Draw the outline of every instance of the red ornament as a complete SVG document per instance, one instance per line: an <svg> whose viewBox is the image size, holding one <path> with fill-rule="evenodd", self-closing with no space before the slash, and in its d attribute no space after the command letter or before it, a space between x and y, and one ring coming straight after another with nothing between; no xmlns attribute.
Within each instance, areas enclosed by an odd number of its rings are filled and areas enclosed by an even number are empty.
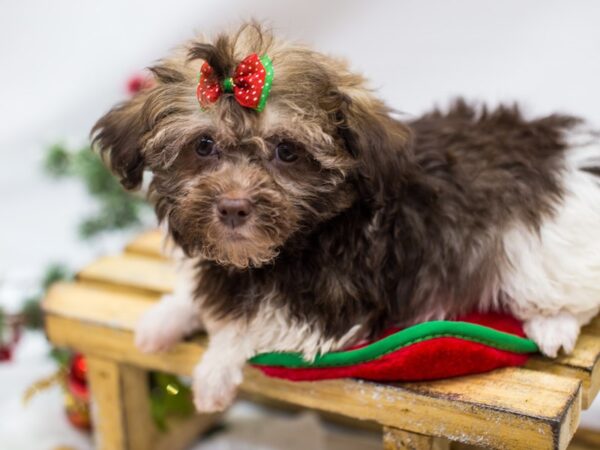
<svg viewBox="0 0 600 450"><path fill-rule="evenodd" d="M76 379L85 383L87 374L87 364L85 358L80 354L75 354L71 360L70 371L72 377Z"/></svg>
<svg viewBox="0 0 600 450"><path fill-rule="evenodd" d="M214 69L205 61L201 67L197 92L197 97L202 109L207 107L218 100L223 93L232 92L236 100L241 106L259 111L263 110L272 85L273 73L272 62L266 54L259 58L257 54L253 53L247 57L236 67L234 76L220 81L214 73Z"/></svg>
<svg viewBox="0 0 600 450"><path fill-rule="evenodd" d="M90 416L90 394L87 382L87 368L85 358L80 354L73 354L64 365L62 363L60 369L54 374L36 382L28 388L24 395L24 401L28 402L34 395L59 383L63 391L64 410L65 414L72 425L79 429L88 431L92 428L92 424Z"/></svg>
<svg viewBox="0 0 600 450"><path fill-rule="evenodd" d="M85 358L80 354L75 354L71 359L68 367L65 391L65 411L68 419L77 428L88 430L91 428L91 423L89 409L90 394L87 381L87 366Z"/></svg>
<svg viewBox="0 0 600 450"><path fill-rule="evenodd" d="M1 345L0 348L0 362L5 361L10 361L12 358L12 348L10 347L5 345Z"/></svg>
<svg viewBox="0 0 600 450"><path fill-rule="evenodd" d="M71 360L68 373L67 382L67 387L70 393L80 400L85 401L89 400L89 392L86 375L87 375L87 367L85 358L80 354L75 354Z"/></svg>
<svg viewBox="0 0 600 450"><path fill-rule="evenodd" d="M21 317L17 315L10 315L6 316L2 316L4 323L0 328L4 330L3 334L0 338L0 362L5 361L10 361L12 358L14 349L20 340L23 325Z"/></svg>
<svg viewBox="0 0 600 450"><path fill-rule="evenodd" d="M133 95L145 89L150 88L154 86L154 80L150 76L143 74L136 74L129 78L127 82L127 86L126 86L128 94Z"/></svg>

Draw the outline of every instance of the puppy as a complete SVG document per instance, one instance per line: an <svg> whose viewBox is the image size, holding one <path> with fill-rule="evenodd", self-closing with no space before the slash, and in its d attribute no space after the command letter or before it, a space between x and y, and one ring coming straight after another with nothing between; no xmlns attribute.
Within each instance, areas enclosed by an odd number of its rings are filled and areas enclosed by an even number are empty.
<svg viewBox="0 0 600 450"><path fill-rule="evenodd" d="M600 138L579 119L561 114L526 121L516 107L500 107L491 111L456 101L447 112L436 110L412 121L394 119L390 110L344 62L278 39L252 23L232 35L221 35L211 43L199 38L151 68L155 84L115 107L99 120L92 131L95 146L127 189L139 188L145 171L153 173L149 189L158 217L182 254L176 288L141 319L135 339L141 351L163 351L189 333L202 328L209 334L209 345L193 375L194 400L199 411L224 410L233 400L246 360L259 352L300 351L307 360L373 336L392 324L403 326L434 319L450 319L471 311L507 311L524 321L526 332L548 357L573 350L581 326L600 310Z"/></svg>

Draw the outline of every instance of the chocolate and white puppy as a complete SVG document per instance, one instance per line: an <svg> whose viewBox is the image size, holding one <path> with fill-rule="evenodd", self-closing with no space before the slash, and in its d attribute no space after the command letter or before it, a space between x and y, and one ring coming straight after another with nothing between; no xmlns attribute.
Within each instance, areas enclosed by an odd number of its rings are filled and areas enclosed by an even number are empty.
<svg viewBox="0 0 600 450"><path fill-rule="evenodd" d="M209 332L209 345L193 376L196 408L203 411L223 410L233 400L245 360L262 351L298 351L308 359L378 333L391 324L403 326L427 320L451 318L473 310L504 310L525 321L526 332L549 357L572 350L580 329L600 308L600 137L575 117L556 115L526 121L516 107L474 108L459 100L447 111L434 111L412 121L394 119L389 108L368 89L362 77L350 71L344 62L275 38L251 24L233 35L221 35L211 43L200 38L151 68L156 83L110 111L93 127L94 143L127 189L139 187L146 169L154 174L149 188L158 216L183 255L176 289L143 317L136 334L137 345L144 351L164 350L188 333L201 328ZM241 105L239 96L224 90L201 107L197 98L198 70L207 61L213 80L227 80L246 55L269 55L275 77L263 112Z"/></svg>

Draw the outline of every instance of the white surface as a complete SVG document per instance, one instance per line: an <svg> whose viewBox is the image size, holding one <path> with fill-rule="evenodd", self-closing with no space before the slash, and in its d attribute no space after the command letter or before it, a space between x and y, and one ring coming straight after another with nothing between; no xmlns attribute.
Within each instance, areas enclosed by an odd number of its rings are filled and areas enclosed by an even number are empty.
<svg viewBox="0 0 600 450"><path fill-rule="evenodd" d="M78 450L92 450L89 436L72 428L64 413L62 394L58 388L50 389L34 397L27 406L23 404L23 393L31 384L52 374L57 370L56 364L48 357L49 346L41 333L31 333L25 335L15 354L15 361L9 364L0 363L0 430L0 447L4 450L51 450L60 445L69 445Z"/></svg>
<svg viewBox="0 0 600 450"><path fill-rule="evenodd" d="M0 110L0 194L3 222L0 238L0 272L22 266L39 267L54 259L83 259L74 249L74 226L81 211L90 208L80 188L70 183L50 184L40 176L39 163L45 146L59 138L82 143L95 120L124 95L124 79L192 35L193 30L210 32L251 17L265 19L284 35L313 44L321 50L347 57L357 69L363 71L393 107L413 115L457 95L494 102L519 99L531 112L544 113L559 110L581 114L600 127L598 84L600 77L600 2L589 0L556 1L508 0L501 2L424 0L370 2L341 0L284 2L276 0L232 0L126 1L109 0L100 2L26 0L0 3L0 97L4 106Z"/></svg>
<svg viewBox="0 0 600 450"><path fill-rule="evenodd" d="M559 110L583 115L600 127L600 57L600 2L592 0L508 0L493 2L474 0L382 0L378 1L320 0L289 1L273 0L185 0L162 2L154 0L83 2L76 0L53 1L27 0L0 3L0 195L1 206L0 261L0 303L18 302L20 292L28 290L49 261L64 261L76 266L99 253L118 248L124 237L104 241L91 249L80 244L74 232L80 217L92 207L83 190L74 182L51 183L40 174L39 165L47 144L63 139L82 143L95 119L124 95L124 80L197 31L212 31L251 17L269 20L282 34L311 43L323 51L347 57L356 68L364 72L393 107L413 115L456 95L493 102L500 100L519 100L534 114ZM0 366L0 418L0 441L4 444L9 422L20 429L23 439L46 433L47 442L67 434L61 415L50 413L60 407L59 397L36 400L32 407L38 413L24 413L18 407L16 387L8 388L4 380L23 380L19 367ZM583 423L600 425L600 404L595 413L584 415ZM43 373L48 363L40 359L31 369Z"/></svg>

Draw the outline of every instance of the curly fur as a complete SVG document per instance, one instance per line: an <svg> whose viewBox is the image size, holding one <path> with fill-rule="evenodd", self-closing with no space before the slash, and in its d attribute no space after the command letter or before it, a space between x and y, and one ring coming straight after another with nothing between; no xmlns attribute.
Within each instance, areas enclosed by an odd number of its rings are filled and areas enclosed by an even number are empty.
<svg viewBox="0 0 600 450"><path fill-rule="evenodd" d="M261 349L302 350L308 357L379 332L390 324L405 325L424 320L451 318L472 310L509 309L527 321L539 314L562 314L567 307L561 296L550 312L543 309L534 289L522 298L523 283L537 283L535 276L519 278L509 274L526 273L508 237L518 229L522 238L535 240L575 193L568 192L565 176L593 177L598 165L570 168L567 157L571 148L566 136L582 121L562 114L527 121L516 107L476 108L459 99L446 111L437 110L407 123L392 118L390 109L366 87L365 80L340 61L295 44L281 42L256 25L247 25L234 35L220 35L212 44L200 38L151 68L157 84L111 110L94 126L94 143L127 189L140 186L145 168L153 173L150 191L159 219L167 224L170 235L194 263L195 285L190 289L200 301L203 320L210 334L228 331L213 341L243 344L248 356ZM195 99L196 72L204 59L222 76L231 76L236 64L251 52L270 54L276 74L266 111L260 113L240 107L228 93L204 112ZM215 202L220 196L234 193L249 197L255 208L247 224L233 233L217 220ZM282 139L295 144L300 158L292 164L281 163L273 154ZM198 157L193 150L200 137L209 135L216 143L217 152L209 157ZM224 403L197 400L203 410ZM591 301L582 308L590 311L599 306ZM590 214L589 229L600 226ZM537 320L535 330L543 330L545 322ZM597 163L600 145L591 150Z"/></svg>

